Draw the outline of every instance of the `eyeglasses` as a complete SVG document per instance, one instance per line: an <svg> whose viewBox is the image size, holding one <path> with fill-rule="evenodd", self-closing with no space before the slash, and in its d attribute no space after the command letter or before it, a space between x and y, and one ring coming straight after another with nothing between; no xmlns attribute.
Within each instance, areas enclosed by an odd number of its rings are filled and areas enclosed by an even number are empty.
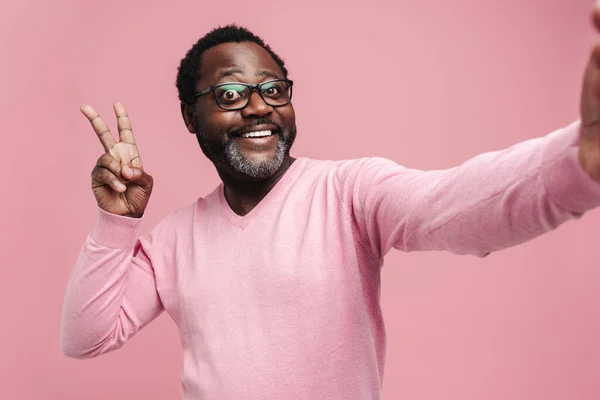
<svg viewBox="0 0 600 400"><path fill-rule="evenodd" d="M224 110L230 111L243 109L249 104L252 92L256 89L259 95L265 103L272 107L279 107L287 105L291 102L293 81L286 79L276 79L256 84L249 84L234 82L224 83L215 85L194 94L196 98L204 95L212 91L214 95L217 105Z"/></svg>

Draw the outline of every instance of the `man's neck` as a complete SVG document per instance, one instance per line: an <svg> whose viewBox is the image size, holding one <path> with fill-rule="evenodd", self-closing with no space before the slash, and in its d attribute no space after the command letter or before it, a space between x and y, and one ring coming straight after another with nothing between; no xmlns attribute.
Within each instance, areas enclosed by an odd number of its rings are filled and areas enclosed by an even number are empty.
<svg viewBox="0 0 600 400"><path fill-rule="evenodd" d="M260 181L251 181L234 177L228 174L218 171L225 187L225 196L228 203L232 210L237 214L242 216L248 214L273 188L285 174L296 159L288 156L279 170L270 178Z"/></svg>

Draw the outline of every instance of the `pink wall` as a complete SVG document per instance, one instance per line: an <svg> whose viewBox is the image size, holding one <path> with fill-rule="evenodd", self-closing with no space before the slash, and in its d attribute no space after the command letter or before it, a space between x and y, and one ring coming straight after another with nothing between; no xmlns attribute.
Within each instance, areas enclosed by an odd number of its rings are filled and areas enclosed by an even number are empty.
<svg viewBox="0 0 600 400"><path fill-rule="evenodd" d="M190 45L211 27L233 21L244 24L263 36L287 61L296 84L295 99L299 130L294 155L336 159L378 155L418 168L448 168L482 151L495 150L562 126L576 118L582 72L594 35L589 22L592 0L459 0L351 2L312 0L292 5L288 2L268 0L219 3L105 0L101 2L20 0L7 3L0 12L0 119L3 131L0 149L3 216L0 245L0 397L7 399L177 399L180 355L176 327L165 314L119 351L94 360L74 361L59 354L59 323L65 284L81 243L95 221L95 205L89 186L89 173L102 148L77 108L86 101L108 117L113 100L128 105L145 165L157 181L145 223L146 230L168 212L211 190L217 182L216 174L182 124L174 86L176 67ZM530 243L494 255L484 260L441 254L391 254L384 268L383 303L389 339L384 388L385 399L437 400L600 399L600 269L597 261L599 212L594 212Z"/></svg>

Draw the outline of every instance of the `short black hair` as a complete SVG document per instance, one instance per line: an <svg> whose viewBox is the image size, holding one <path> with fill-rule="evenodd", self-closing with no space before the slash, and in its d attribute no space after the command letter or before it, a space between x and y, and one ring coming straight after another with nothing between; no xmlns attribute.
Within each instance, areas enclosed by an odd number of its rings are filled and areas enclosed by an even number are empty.
<svg viewBox="0 0 600 400"><path fill-rule="evenodd" d="M207 50L220 44L234 42L253 42L264 48L271 56L281 69L286 79L288 76L288 72L282 59L259 37L246 28L233 24L214 29L198 40L187 53L180 63L177 75L176 83L179 99L181 103L192 107L195 102L195 86L200 78L201 60L202 54Z"/></svg>

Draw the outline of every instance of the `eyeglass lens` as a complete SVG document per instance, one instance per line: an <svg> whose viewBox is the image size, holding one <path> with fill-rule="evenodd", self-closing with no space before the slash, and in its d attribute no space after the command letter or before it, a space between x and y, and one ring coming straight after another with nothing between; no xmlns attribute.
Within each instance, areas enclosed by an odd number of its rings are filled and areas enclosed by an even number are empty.
<svg viewBox="0 0 600 400"><path fill-rule="evenodd" d="M236 108L245 106L248 102L250 94L250 88L242 84L233 83L222 85L215 87L215 92L216 98L220 106L224 108ZM272 81L266 82L259 87L261 96L268 105L275 106L279 106L287 104L290 100L291 92L291 87L287 81Z"/></svg>

